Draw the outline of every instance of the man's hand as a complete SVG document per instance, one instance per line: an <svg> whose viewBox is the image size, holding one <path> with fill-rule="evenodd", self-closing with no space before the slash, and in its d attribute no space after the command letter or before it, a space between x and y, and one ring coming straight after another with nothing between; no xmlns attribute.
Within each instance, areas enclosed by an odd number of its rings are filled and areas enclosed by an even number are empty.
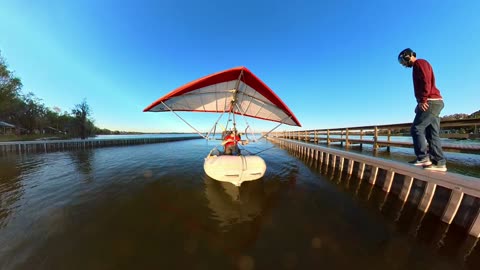
<svg viewBox="0 0 480 270"><path fill-rule="evenodd" d="M428 103L424 102L426 103L418 103L417 108L418 109L420 109L422 111L427 111L429 107Z"/></svg>
<svg viewBox="0 0 480 270"><path fill-rule="evenodd" d="M228 140L224 140L222 143L222 145L224 145L231 142L235 142L234 141L233 139L226 139Z"/></svg>

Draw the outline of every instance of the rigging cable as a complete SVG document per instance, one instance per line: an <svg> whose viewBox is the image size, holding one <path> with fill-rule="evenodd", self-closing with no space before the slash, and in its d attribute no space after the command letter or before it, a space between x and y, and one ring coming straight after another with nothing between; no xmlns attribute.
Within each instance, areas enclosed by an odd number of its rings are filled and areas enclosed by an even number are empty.
<svg viewBox="0 0 480 270"><path fill-rule="evenodd" d="M208 137L207 137L200 132L196 129L190 124L181 117L173 110L162 101L161 103L168 109L172 112L180 119L194 130L198 133L196 134L198 134L204 138L208 140Z"/></svg>

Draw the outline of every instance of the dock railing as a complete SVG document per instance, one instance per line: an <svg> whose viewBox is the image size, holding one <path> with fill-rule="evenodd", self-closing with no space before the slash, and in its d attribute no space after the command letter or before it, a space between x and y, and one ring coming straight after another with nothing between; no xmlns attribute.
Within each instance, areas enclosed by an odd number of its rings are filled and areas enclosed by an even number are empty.
<svg viewBox="0 0 480 270"><path fill-rule="evenodd" d="M118 146L158 143L179 141L196 139L200 139L200 136L177 136L175 137L162 137L140 138L123 138L101 139L87 139L83 140L79 139L67 140L51 140L29 141L0 142L0 154L13 153L44 152L59 151L77 149L85 149L101 147Z"/></svg>
<svg viewBox="0 0 480 270"><path fill-rule="evenodd" d="M396 136L410 137L409 131L412 123L400 123L398 124L376 125L349 127L326 129L320 129L293 131L273 132L268 136L272 137L283 138L315 143L318 144L323 143L329 145L333 143L337 143L347 148L356 145L363 146L363 144L372 144L374 152L385 146L388 152L391 147L413 147L412 141L394 140ZM472 119L450 120L441 121L441 137L445 138L462 139L480 139L480 118ZM480 154L480 144L476 145L468 144L442 144L444 151ZM459 130L465 131L466 129L472 131L465 133L458 133Z"/></svg>

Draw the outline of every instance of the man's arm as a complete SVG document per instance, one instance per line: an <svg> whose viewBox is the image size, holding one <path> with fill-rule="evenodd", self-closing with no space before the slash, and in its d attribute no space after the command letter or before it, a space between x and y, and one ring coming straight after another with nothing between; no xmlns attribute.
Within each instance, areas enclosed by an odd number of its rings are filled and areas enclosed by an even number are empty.
<svg viewBox="0 0 480 270"><path fill-rule="evenodd" d="M430 107L428 106L427 99L429 95L431 87L431 79L429 75L431 70L426 62L421 62L416 66L415 66L413 70L414 90L418 105L417 106L420 110L425 111Z"/></svg>
<svg viewBox="0 0 480 270"><path fill-rule="evenodd" d="M413 75L415 94L418 103L426 103L430 92L431 86L431 69L427 62L421 62L420 61L418 65L414 66L413 71Z"/></svg>

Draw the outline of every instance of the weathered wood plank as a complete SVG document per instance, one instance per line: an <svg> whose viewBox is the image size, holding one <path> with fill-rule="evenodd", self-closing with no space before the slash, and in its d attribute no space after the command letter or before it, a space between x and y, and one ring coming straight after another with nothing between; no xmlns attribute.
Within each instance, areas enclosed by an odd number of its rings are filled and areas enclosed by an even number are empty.
<svg viewBox="0 0 480 270"><path fill-rule="evenodd" d="M441 221L447 222L445 223L451 224L459 208L464 195L464 193L460 191L454 190L452 190L452 192L443 216Z"/></svg>
<svg viewBox="0 0 480 270"><path fill-rule="evenodd" d="M434 195L436 188L436 184L432 183L427 183L421 202L419 204L418 209L423 212L427 212L428 210Z"/></svg>
<svg viewBox="0 0 480 270"><path fill-rule="evenodd" d="M396 173L392 170L388 170L385 179L385 181L383 186L383 190L388 193L389 193L392 185L395 174Z"/></svg>
<svg viewBox="0 0 480 270"><path fill-rule="evenodd" d="M401 192L399 196L399 197L402 202L406 202L408 198L409 192L410 194L411 187L413 183L414 178L410 176L405 175L404 177L404 181Z"/></svg>

